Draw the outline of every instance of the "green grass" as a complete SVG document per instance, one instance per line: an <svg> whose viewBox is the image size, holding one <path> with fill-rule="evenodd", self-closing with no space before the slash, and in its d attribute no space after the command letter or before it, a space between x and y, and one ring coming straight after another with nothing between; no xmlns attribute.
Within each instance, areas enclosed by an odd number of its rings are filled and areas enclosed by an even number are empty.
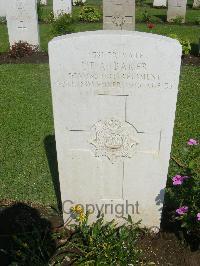
<svg viewBox="0 0 200 266"><path fill-rule="evenodd" d="M4 198L22 200L29 200L37 202L42 202L46 204L56 202L54 190L44 146L44 141L47 136L52 134L53 130L53 125L51 103L50 89L49 72L48 65L20 65L0 65L0 82L1 98L0 102L1 110L0 119L1 123L0 128L1 135L0 146L0 170L1 182L0 199Z"/></svg>
<svg viewBox="0 0 200 266"><path fill-rule="evenodd" d="M150 32L163 35L168 35L172 33L176 33L179 37L186 39L188 39L192 44L194 48L194 51L196 51L198 46L198 42L200 34L200 27L195 25L191 26L185 25L181 25L157 24L154 29L150 31L144 23L140 23L136 24L136 30L141 31ZM47 51L48 43L53 37L53 35L51 31L51 27L47 24L40 24L41 48L42 50ZM75 25L75 31L77 32L82 31L101 30L102 28L102 23L82 23L76 22ZM0 52L3 52L8 51L9 47L8 39L7 30L5 25L0 25L0 36L3 36L0 40Z"/></svg>
<svg viewBox="0 0 200 266"><path fill-rule="evenodd" d="M1 137L0 144L0 170L1 182L0 199L5 199L28 200L45 204L56 204L56 196L46 153L48 154L52 164L56 166L55 155L52 159L53 153L53 141L51 137L54 133L50 87L49 74L49 68L47 64L23 64L19 65L0 65L0 90L1 96L0 105L1 109L0 118L0 133ZM184 66L181 71L180 88L177 107L176 122L173 143L173 154L178 157L181 156L181 151L182 147L190 137L199 138L200 126L200 118L199 114L200 106L200 79L198 67ZM53 181L56 177L56 171L53 166L54 177Z"/></svg>
<svg viewBox="0 0 200 266"><path fill-rule="evenodd" d="M192 43L193 53L197 53L199 39L200 35L200 26L196 25L176 25L162 22L166 19L166 13L167 9L159 8L152 8L152 3L148 0L146 0L144 6L140 7L136 7L136 30L150 32L145 23L141 23L143 16L144 10L147 10L151 16L153 21L155 21L155 27L151 32L163 35L168 35L171 33L176 33L180 37L187 39ZM82 23L78 21L78 15L81 7L73 7L73 15L75 19L75 32L84 31L98 30L102 29L102 22L96 23ZM47 51L48 42L54 37L51 31L51 25L42 23L40 23L40 28L41 50ZM0 25L0 52L4 52L8 51L9 47L7 29L6 25ZM200 16L200 10L196 10L189 8L192 4L192 0L188 1L188 7L186 21L192 23ZM46 18L52 11L52 0L48 1L48 6L42 6L42 19ZM88 0L87 4L96 6L102 11L102 1L96 0Z"/></svg>

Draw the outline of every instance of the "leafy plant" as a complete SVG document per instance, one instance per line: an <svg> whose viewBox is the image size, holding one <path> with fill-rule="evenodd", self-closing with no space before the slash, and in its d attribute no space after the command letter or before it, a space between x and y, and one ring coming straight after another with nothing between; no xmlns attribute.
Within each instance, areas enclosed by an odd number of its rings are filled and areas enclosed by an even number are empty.
<svg viewBox="0 0 200 266"><path fill-rule="evenodd" d="M125 220L128 224L117 227L114 220L109 222L105 222L103 216L97 219L98 220L89 226L88 219L89 215L84 213L80 208L75 207L73 210L73 213L76 223L71 225L73 232L64 245L60 247L58 251L58 255L55 260L53 265L58 265L58 263L62 263L67 261L71 263L73 262L77 265L136 265L140 257L140 252L135 246L139 236L139 223L134 224L130 216Z"/></svg>
<svg viewBox="0 0 200 266"><path fill-rule="evenodd" d="M176 24L182 24L184 21L184 17L180 16L178 16L174 18L169 21L173 23Z"/></svg>
<svg viewBox="0 0 200 266"><path fill-rule="evenodd" d="M175 34L171 34L168 36L174 39L177 39L180 43L182 46L182 51L183 55L187 55L190 54L192 48L191 47L190 41L188 40L187 40L180 38Z"/></svg>
<svg viewBox="0 0 200 266"><path fill-rule="evenodd" d="M30 44L26 42L18 41L20 42L16 43L10 47L9 56L12 58L21 58L26 56L30 56L34 53L38 51L38 47Z"/></svg>
<svg viewBox="0 0 200 266"><path fill-rule="evenodd" d="M44 22L48 24L52 24L54 21L54 14L55 13L51 12L44 18Z"/></svg>
<svg viewBox="0 0 200 266"><path fill-rule="evenodd" d="M52 23L52 30L53 34L57 36L58 35L63 35L68 34L74 32L73 18L72 17L70 14L61 14L61 15L54 19Z"/></svg>
<svg viewBox="0 0 200 266"><path fill-rule="evenodd" d="M76 0L72 2L75 4L73 5L78 6L84 6L84 2L81 0Z"/></svg>
<svg viewBox="0 0 200 266"><path fill-rule="evenodd" d="M143 22L147 22L147 23L151 21L151 15L147 12L149 11L145 10L142 15L143 19L142 20Z"/></svg>
<svg viewBox="0 0 200 266"><path fill-rule="evenodd" d="M197 140L191 138L187 143L187 147L184 147L183 152L183 158L181 162L174 158L175 162L180 166L180 173L176 174L172 179L172 186L168 189L172 194L175 199L176 197L177 204L176 209L174 212L174 219L180 221L181 227L185 229L187 234L191 234L194 235L200 239L200 146Z"/></svg>
<svg viewBox="0 0 200 266"><path fill-rule="evenodd" d="M82 8L79 15L79 20L85 22L97 22L101 20L101 16L100 11L95 8L90 6L86 6Z"/></svg>

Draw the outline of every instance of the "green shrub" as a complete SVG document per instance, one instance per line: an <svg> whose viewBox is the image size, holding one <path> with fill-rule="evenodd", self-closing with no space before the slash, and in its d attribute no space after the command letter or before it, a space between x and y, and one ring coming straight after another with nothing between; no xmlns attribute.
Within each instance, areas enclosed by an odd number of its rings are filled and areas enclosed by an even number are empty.
<svg viewBox="0 0 200 266"><path fill-rule="evenodd" d="M177 39L180 43L182 46L182 51L183 55L187 55L190 54L192 48L191 47L190 41L189 40L185 40L181 38L180 38L175 34L171 34L168 36L174 39Z"/></svg>
<svg viewBox="0 0 200 266"><path fill-rule="evenodd" d="M181 16L177 16L177 17L170 20L170 22L176 24L180 24L184 23L184 18Z"/></svg>
<svg viewBox="0 0 200 266"><path fill-rule="evenodd" d="M26 42L18 41L20 42L16 43L10 47L9 56L12 58L21 58L26 56L30 56L34 53L38 51L38 47L36 46L34 46Z"/></svg>
<svg viewBox="0 0 200 266"><path fill-rule="evenodd" d="M79 15L79 20L85 22L97 22L101 20L101 16L100 11L95 8L90 6L86 6L82 8Z"/></svg>
<svg viewBox="0 0 200 266"><path fill-rule="evenodd" d="M56 259L57 264L54 261L54 265L61 265L66 262L75 263L72 265L136 265L140 257L141 253L137 247L136 249L136 244L138 240L140 231L139 227L139 223L134 224L130 216L128 216L127 223L128 224L117 227L117 226L114 220L110 222L105 222L103 216L97 219L98 220L90 225L88 222L88 215L83 213L79 208L78 213L74 214L74 216L76 223L71 225L72 229L71 237L68 237L69 240L58 251L58 255Z"/></svg>
<svg viewBox="0 0 200 266"><path fill-rule="evenodd" d="M84 6L84 2L81 0L76 0L75 2L74 0L74 5L77 6Z"/></svg>
<svg viewBox="0 0 200 266"><path fill-rule="evenodd" d="M194 139L190 139L187 143L187 147L184 147L182 153L183 153L182 157L181 162L175 158L173 158L180 168L180 172L173 177L172 176L171 185L166 191L171 194L171 197L176 206L175 205L174 218L175 220L179 220L183 229L187 234L192 235L199 239L200 244L200 146L198 141Z"/></svg>
<svg viewBox="0 0 200 266"><path fill-rule="evenodd" d="M145 10L142 15L142 21L145 22L150 22L151 20L151 15L147 12L149 11Z"/></svg>
<svg viewBox="0 0 200 266"><path fill-rule="evenodd" d="M55 36L68 34L74 32L74 30L73 19L70 14L61 14L61 15L54 19L52 23L52 31Z"/></svg>
<svg viewBox="0 0 200 266"><path fill-rule="evenodd" d="M51 12L44 18L44 22L48 24L52 24L54 21L54 14L55 13Z"/></svg>

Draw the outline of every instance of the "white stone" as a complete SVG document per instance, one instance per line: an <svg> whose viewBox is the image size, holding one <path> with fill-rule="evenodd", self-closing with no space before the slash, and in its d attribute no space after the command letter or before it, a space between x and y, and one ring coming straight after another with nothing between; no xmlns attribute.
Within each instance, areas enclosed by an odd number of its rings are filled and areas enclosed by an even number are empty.
<svg viewBox="0 0 200 266"><path fill-rule="evenodd" d="M194 0L193 4L193 8L199 8L200 6L200 0Z"/></svg>
<svg viewBox="0 0 200 266"><path fill-rule="evenodd" d="M167 5L167 0L154 0L153 2L153 6L156 7L166 7Z"/></svg>
<svg viewBox="0 0 200 266"><path fill-rule="evenodd" d="M67 13L65 14L71 14L72 10L72 4L71 0L53 0L53 8L54 16L57 17L60 15Z"/></svg>
<svg viewBox="0 0 200 266"><path fill-rule="evenodd" d="M106 30L128 30L133 31L135 28L135 0L103 0L103 29Z"/></svg>
<svg viewBox="0 0 200 266"><path fill-rule="evenodd" d="M135 221L142 219L142 224L148 226L159 226L163 200L168 170L177 98L182 48L178 41L163 36L137 32L123 31L98 31L73 34L55 38L49 43L50 68L55 130L61 193L65 222L70 216L70 207L74 204L94 204L105 213L105 219L109 220L120 216L120 208L128 208L127 212L132 215ZM131 207L126 204L135 204L135 213ZM98 209L95 206L95 215ZM120 224L122 219L117 218ZM93 213L92 220L96 217ZM137 201L139 205L137 213Z"/></svg>
<svg viewBox="0 0 200 266"><path fill-rule="evenodd" d="M47 5L47 0L40 0L40 3L43 5Z"/></svg>
<svg viewBox="0 0 200 266"><path fill-rule="evenodd" d="M0 17L5 17L6 15L6 11L7 1L9 0L0 0Z"/></svg>
<svg viewBox="0 0 200 266"><path fill-rule="evenodd" d="M28 42L30 44L35 46L39 46L39 32L38 25L37 6L37 2L34 0L9 0L8 2L7 13L7 23L9 38L10 46L20 41L24 42Z"/></svg>
<svg viewBox="0 0 200 266"><path fill-rule="evenodd" d="M179 17L183 18L182 19L183 24L185 21L186 10L187 0L168 0L168 5L167 16L167 20L168 22L172 22L175 19Z"/></svg>

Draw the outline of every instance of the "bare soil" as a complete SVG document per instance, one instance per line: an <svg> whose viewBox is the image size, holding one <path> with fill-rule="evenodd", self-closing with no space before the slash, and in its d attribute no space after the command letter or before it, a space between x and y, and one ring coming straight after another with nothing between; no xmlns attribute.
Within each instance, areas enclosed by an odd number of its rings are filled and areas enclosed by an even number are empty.
<svg viewBox="0 0 200 266"><path fill-rule="evenodd" d="M24 64L29 63L34 64L47 63L49 62L48 53L44 52L43 52L34 53L34 54L30 56L25 56L21 58L11 58L9 55L9 53L0 53L0 64ZM183 65L187 65L200 66L200 56L188 55L182 57L182 63Z"/></svg>

